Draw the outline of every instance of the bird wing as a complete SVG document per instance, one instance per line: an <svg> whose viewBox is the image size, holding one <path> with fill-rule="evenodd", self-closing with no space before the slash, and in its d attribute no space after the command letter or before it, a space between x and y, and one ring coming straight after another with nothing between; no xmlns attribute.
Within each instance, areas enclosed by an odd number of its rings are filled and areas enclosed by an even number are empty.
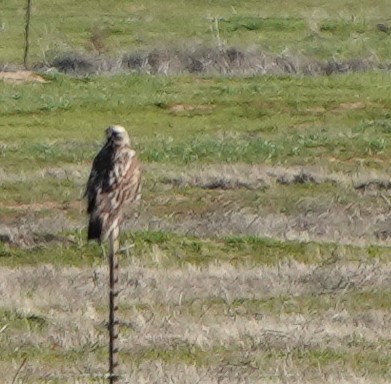
<svg viewBox="0 0 391 384"><path fill-rule="evenodd" d="M102 187L109 174L112 154L111 148L106 144L100 151L94 159L91 171L88 180L85 192L83 197L87 197L87 211L89 215L95 210L96 204L96 199L98 194L101 193Z"/></svg>

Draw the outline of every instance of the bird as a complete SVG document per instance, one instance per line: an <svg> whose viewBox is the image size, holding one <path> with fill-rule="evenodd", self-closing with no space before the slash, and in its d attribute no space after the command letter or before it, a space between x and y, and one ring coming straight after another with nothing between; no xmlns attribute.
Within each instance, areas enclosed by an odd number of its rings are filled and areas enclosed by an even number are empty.
<svg viewBox="0 0 391 384"><path fill-rule="evenodd" d="M128 133L125 128L119 125L111 125L105 130L106 138L106 142L94 159L84 195L87 199L87 213L89 216L88 231L87 236L88 240L96 240L100 245L108 239L110 250L114 252L118 251L118 241L120 229L123 223L126 207L136 204L140 201L141 193L141 165L136 153L131 147L131 142Z"/></svg>

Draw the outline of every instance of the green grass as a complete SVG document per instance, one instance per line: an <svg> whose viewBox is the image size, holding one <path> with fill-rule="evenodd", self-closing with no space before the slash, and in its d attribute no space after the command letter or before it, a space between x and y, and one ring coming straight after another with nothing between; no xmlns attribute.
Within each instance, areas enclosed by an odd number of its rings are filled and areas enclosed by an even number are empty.
<svg viewBox="0 0 391 384"><path fill-rule="evenodd" d="M245 319L253 319L262 316L294 316L298 315L307 316L327 316L327 312L344 311L359 316L369 310L376 311L391 311L391 305L389 300L391 296L391 291L383 291L375 290L371 291L361 290L346 292L335 288L334 292L328 293L323 292L322 295L308 293L297 295L283 295L260 298L236 298L229 301L221 297L211 297L199 299L182 300L181 304L172 304L160 303L155 305L145 304L123 304L119 310L120 318L132 318L139 312L148 312L159 313L159 316L169 316L173 313L177 316L189 316L196 321L201 316L206 314L211 317L228 313L232 316L239 316ZM103 306L98 310L104 314L108 308Z"/></svg>
<svg viewBox="0 0 391 384"><path fill-rule="evenodd" d="M12 351L4 349L0 355L0 361L20 361L26 356L33 357L28 361L38 361L42 364L50 364L51 367L57 366L58 367L63 367L67 365L71 365L83 359L87 360L92 354L94 360L102 360L103 362L105 351L104 346L90 345L86 345L81 348L77 348L65 351L63 350L56 350L54 345L51 349L49 345L32 345L26 344Z"/></svg>
<svg viewBox="0 0 391 384"><path fill-rule="evenodd" d="M229 45L249 47L256 44L269 51L277 53L287 52L306 55L315 58L347 58L374 55L383 60L389 60L388 35L376 29L376 24L389 21L391 15L387 0L378 1L374 4L368 0L362 1L358 7L347 1L329 1L321 6L309 0L288 4L281 1L259 3L255 0L243 2L205 1L176 0L164 3L154 0L148 2L134 1L130 4L126 1L86 1L82 3L72 0L54 2L45 0L33 5L31 36L31 61L42 61L49 59L59 51L74 50L93 50L91 42L94 33L100 36L104 51L112 55L136 49L148 50L160 46L194 44L195 41L204 44L215 45L219 42L214 18L220 19L218 26L220 40ZM23 49L24 11L21 5L8 0L3 2L1 19L2 25L2 42L0 49L2 60L6 62L21 62ZM192 12L188 12L190 6Z"/></svg>
<svg viewBox="0 0 391 384"><path fill-rule="evenodd" d="M20 182L5 182L2 186L4 194L3 195L3 202L7 201L13 204L31 204L52 201L58 201L61 203L66 203L77 198L81 191L76 187L73 180L65 179L64 180L47 177L43 180ZM29 190L29 194L25 193L27 187Z"/></svg>
<svg viewBox="0 0 391 384"><path fill-rule="evenodd" d="M370 73L366 74L323 77L291 77L215 78L131 76L91 77L87 81L58 76L52 78L49 84L3 85L0 91L0 111L2 115L0 134L2 165L3 170L24 170L70 163L85 163L93 157L103 139L103 129L111 123L120 123L128 128L143 161L182 165L192 163L267 163L274 164L319 165L341 170L351 170L363 165L369 168L387 168L391 157L390 114L391 101L388 84L389 74ZM172 108L178 105L191 105L196 109L177 112Z"/></svg>
<svg viewBox="0 0 391 384"><path fill-rule="evenodd" d="M391 253L387 247L375 246L360 247L327 243L288 241L280 241L255 237L246 237L208 238L204 239L188 236L181 236L164 232L156 232L146 231L126 235L123 240L127 239L135 242L135 251L134 256L145 266L153 268L176 268L191 265L202 267L226 262L236 266L270 266L285 262L295 261L307 264L319 264L338 261L349 262L387 262ZM80 232L67 235L64 239L68 238L78 243L73 245L59 244L61 237L54 242L26 250L20 248L16 248L0 243L0 265L13 267L46 264L69 266L91 266L105 263L98 245L84 243L85 234ZM122 263L127 264L126 257L122 256ZM155 258L158 251L159 257Z"/></svg>
<svg viewBox="0 0 391 384"><path fill-rule="evenodd" d="M183 363L198 366L209 366L213 367L219 362L223 362L228 365L239 365L243 367L250 366L254 369L268 370L269 366L289 358L292 364L305 366L308 370L304 376L319 376L319 365L324 370L330 371L337 366L341 369L354 369L357 374L364 374L379 377L390 374L390 357L386 355L381 356L376 350L374 344L365 346L365 352L344 349L324 348L303 348L291 347L281 348L265 345L253 345L253 348L245 348L235 345L228 347L215 347L209 350L205 350L197 346L189 344L184 344L170 348L163 348L155 347L139 348L122 352L123 359L127 364L131 363L134 368L149 361L154 361L174 364ZM38 360L42 363L53 365L69 365L78 361L90 359L92 354L95 361L103 361L105 351L103 346L86 346L81 349L65 351L53 351L49 353L40 347L26 346L15 352L2 351L0 359L21 359L26 355L34 357L28 361ZM361 368L364 360L366 361L365 369Z"/></svg>
<svg viewBox="0 0 391 384"><path fill-rule="evenodd" d="M6 325L13 331L36 332L44 330L47 325L47 321L43 315L31 314L24 314L20 312L4 309L0 309L0 327Z"/></svg>

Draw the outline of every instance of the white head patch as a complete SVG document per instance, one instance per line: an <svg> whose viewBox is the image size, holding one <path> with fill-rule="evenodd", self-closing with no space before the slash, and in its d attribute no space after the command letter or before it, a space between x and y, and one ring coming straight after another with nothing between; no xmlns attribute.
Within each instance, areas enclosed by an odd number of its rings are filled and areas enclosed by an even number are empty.
<svg viewBox="0 0 391 384"><path fill-rule="evenodd" d="M128 134L125 128L119 125L111 125L113 126L109 126L106 130L107 139L110 140L114 140L115 142L127 145L130 145L130 139Z"/></svg>

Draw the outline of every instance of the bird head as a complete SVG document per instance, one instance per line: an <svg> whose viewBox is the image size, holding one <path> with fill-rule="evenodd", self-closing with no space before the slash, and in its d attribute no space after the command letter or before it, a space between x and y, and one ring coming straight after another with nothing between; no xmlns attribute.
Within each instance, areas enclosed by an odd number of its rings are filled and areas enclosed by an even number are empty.
<svg viewBox="0 0 391 384"><path fill-rule="evenodd" d="M124 127L123 127L119 125L112 125L114 126L109 126L106 130L106 136L108 141L111 141L115 143L113 144L120 145L130 145L130 139L128 134Z"/></svg>

